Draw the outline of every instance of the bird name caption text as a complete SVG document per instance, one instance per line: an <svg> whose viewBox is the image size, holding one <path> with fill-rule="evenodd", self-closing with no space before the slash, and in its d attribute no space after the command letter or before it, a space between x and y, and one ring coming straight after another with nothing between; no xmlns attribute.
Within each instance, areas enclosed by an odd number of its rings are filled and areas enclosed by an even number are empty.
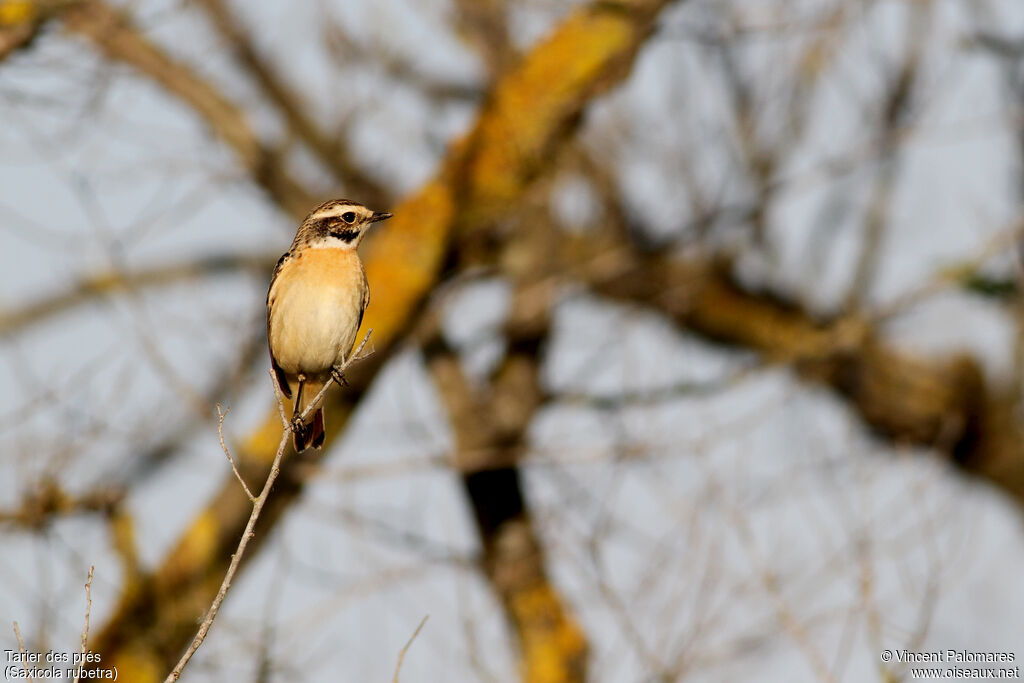
<svg viewBox="0 0 1024 683"><path fill-rule="evenodd" d="M92 651L80 652L67 652L59 651L35 652L4 649L5 661L3 671L6 680L117 680L118 676L116 667L107 667L101 668L94 666L101 662L100 654Z"/></svg>

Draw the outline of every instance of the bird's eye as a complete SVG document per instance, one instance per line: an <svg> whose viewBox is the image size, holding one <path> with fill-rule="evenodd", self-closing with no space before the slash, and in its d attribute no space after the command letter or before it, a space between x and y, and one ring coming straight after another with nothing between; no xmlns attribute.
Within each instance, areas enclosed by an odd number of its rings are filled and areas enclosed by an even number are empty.
<svg viewBox="0 0 1024 683"><path fill-rule="evenodd" d="M348 224L352 224L355 220L356 216L354 212L349 211L342 214L341 218Z"/></svg>

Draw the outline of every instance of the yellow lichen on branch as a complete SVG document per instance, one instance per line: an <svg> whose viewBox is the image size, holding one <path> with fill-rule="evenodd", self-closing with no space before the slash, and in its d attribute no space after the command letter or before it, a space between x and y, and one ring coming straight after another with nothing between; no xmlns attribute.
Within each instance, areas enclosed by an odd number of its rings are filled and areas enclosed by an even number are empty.
<svg viewBox="0 0 1024 683"><path fill-rule="evenodd" d="M522 193L524 186L548 158L554 141L564 136L577 120L585 103L602 90L616 82L628 69L633 54L653 27L653 16L666 2L636 2L628 11L610 3L598 3L578 9L544 42L527 55L519 67L498 83L492 94L488 108L448 169L454 186L460 190L460 222L471 225L485 223L501 213Z"/></svg>
<svg viewBox="0 0 1024 683"><path fill-rule="evenodd" d="M23 0L8 0L0 3L0 27L5 27L27 23L35 19L36 15L36 8L34 3Z"/></svg>
<svg viewBox="0 0 1024 683"><path fill-rule="evenodd" d="M567 614L560 597L547 581L517 592L508 604L521 642L523 679L529 683L558 683L568 681L586 680L583 664L587 650L587 644L583 631Z"/></svg>

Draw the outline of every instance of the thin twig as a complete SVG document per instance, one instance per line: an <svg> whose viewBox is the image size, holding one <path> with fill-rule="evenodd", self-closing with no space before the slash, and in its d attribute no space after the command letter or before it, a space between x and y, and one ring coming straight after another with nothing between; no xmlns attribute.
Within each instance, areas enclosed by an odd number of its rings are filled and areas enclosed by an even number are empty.
<svg viewBox="0 0 1024 683"><path fill-rule="evenodd" d="M83 630L81 636L81 647L80 652L82 657L78 667L76 667L76 675L73 683L79 683L84 663L87 650L87 641L90 625L91 603L91 585L93 578L94 570L94 566L90 566L87 580L85 584L86 600L86 606L84 624Z"/></svg>
<svg viewBox="0 0 1024 683"><path fill-rule="evenodd" d="M361 355L363 349L367 343L373 331L370 327L360 343L344 362L333 367L331 371L332 378L340 385L344 387L343 372L353 363L366 357L371 354ZM332 385L331 382L327 382L302 412L293 416L293 421L300 421L304 423L319 407ZM275 385L280 389L275 373ZM284 419L284 413L282 407L282 419Z"/></svg>
<svg viewBox="0 0 1024 683"><path fill-rule="evenodd" d="M286 430L288 429L289 425L284 404L284 399L282 387L280 385L276 371L272 368L269 372L271 377L275 392L275 396L277 399L278 411L283 425Z"/></svg>
<svg viewBox="0 0 1024 683"><path fill-rule="evenodd" d="M280 472L280 465L288 443L291 432L290 425L285 427L268 476L260 495L253 502L253 509L220 587L197 632L188 648L164 682L173 683L179 679L183 669L205 639L239 567L249 542L254 536L253 530L271 490ZM282 400L279 395L278 400Z"/></svg>
<svg viewBox="0 0 1024 683"><path fill-rule="evenodd" d="M242 477L232 456L225 442L223 431L223 423L230 409L222 411L221 405L218 403L216 407L218 415L218 434L221 446L223 451L230 463L235 476L243 488L250 501L255 503L255 497Z"/></svg>
<svg viewBox="0 0 1024 683"><path fill-rule="evenodd" d="M421 621L406 644L399 653L395 671L393 678L392 683L399 683L399 673L405 656L408 650L422 629L429 618L429 613Z"/></svg>
<svg viewBox="0 0 1024 683"><path fill-rule="evenodd" d="M30 683L34 680L29 674L28 659L20 630L17 621L13 621L13 628L17 641L23 667L26 673L26 678Z"/></svg>
<svg viewBox="0 0 1024 683"><path fill-rule="evenodd" d="M875 326L885 323L925 300L955 286L961 286L965 278L979 269L990 259L1008 249L1014 248L1024 237L1024 214L1015 218L1012 226L995 234L976 253L961 261L943 267L936 274L912 289L898 296L889 303L878 307L870 313L870 320Z"/></svg>
<svg viewBox="0 0 1024 683"><path fill-rule="evenodd" d="M368 341L374 329L369 328L366 334L358 346L341 365L332 368L332 378L341 386L348 386L343 375L344 370L355 361L360 360L372 354L372 350L364 356L362 352ZM311 405L318 405L320 400L330 384L329 382L321 391Z"/></svg>
<svg viewBox="0 0 1024 683"><path fill-rule="evenodd" d="M280 471L281 462L294 429L291 422L286 419L283 392L275 372L271 370L271 375L283 427L282 435L267 479L258 497L253 500L253 509L218 591L201 623L197 632L191 643L171 672L166 678L164 683L174 683L179 679L184 668L204 641L236 574L249 542L254 536L254 529ZM369 338L371 331L369 330L355 353L351 354L345 362L333 369L338 372L342 372L352 363L361 358L359 354ZM313 411L315 406L319 404L331 384L327 383L314 400L298 418L305 420Z"/></svg>
<svg viewBox="0 0 1024 683"><path fill-rule="evenodd" d="M843 304L843 310L848 312L864 305L870 299L870 289L875 283L882 256L882 248L893 224L894 187L897 181L902 151L899 144L903 128L907 126L915 108L915 88L920 76L921 55L928 36L927 23L933 6L929 3L917 3L914 8L916 14L908 23L908 49L902 65L888 87L881 107L879 125L881 132L880 148L881 164L874 181L870 203L867 210L862 241L852 280Z"/></svg>

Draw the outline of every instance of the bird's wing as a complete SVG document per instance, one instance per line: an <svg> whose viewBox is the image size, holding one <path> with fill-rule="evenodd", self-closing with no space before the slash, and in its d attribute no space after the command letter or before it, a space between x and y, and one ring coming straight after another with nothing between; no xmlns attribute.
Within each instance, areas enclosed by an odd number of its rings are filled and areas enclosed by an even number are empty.
<svg viewBox="0 0 1024 683"><path fill-rule="evenodd" d="M361 325L365 311L368 306L370 298L370 293L365 271L365 268L360 264L362 272L362 283L363 295L362 302L359 313L356 328L357 334Z"/></svg>
<svg viewBox="0 0 1024 683"><path fill-rule="evenodd" d="M274 291L274 286L276 279L283 267L291 257L290 251L282 255L275 266L267 296L267 328L268 348L270 351L271 366L278 380L281 390L286 397L291 398L292 393L285 374L281 367L278 365L269 344L270 336L270 322L271 318L270 313L273 302L272 296Z"/></svg>

